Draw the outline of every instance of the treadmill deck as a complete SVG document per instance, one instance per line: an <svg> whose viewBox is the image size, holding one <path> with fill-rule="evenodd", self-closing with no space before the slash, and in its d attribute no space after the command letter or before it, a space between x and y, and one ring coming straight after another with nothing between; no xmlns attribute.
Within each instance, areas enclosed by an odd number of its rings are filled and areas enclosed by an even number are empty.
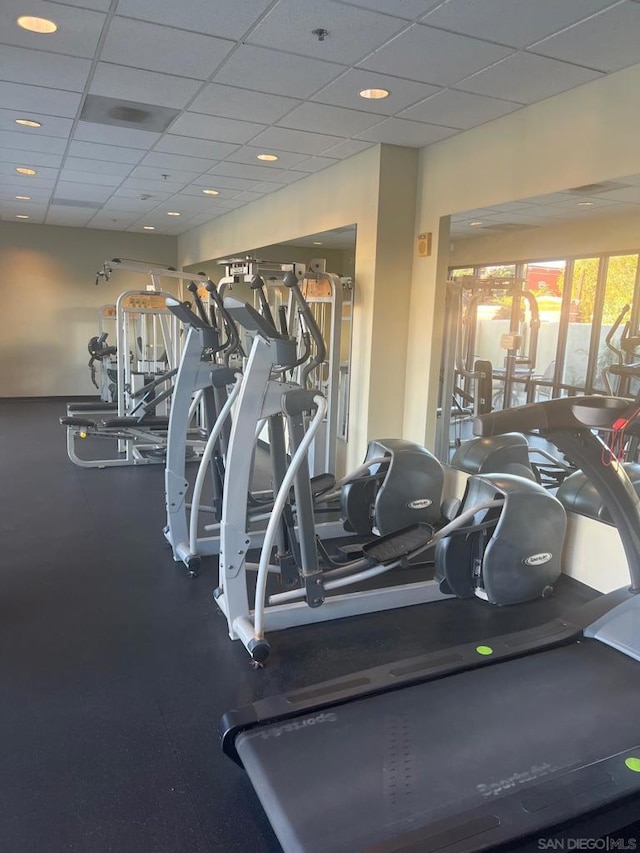
<svg viewBox="0 0 640 853"><path fill-rule="evenodd" d="M488 849L505 840L527 834L624 795L626 785L640 787L640 772L632 772L624 762L631 755L640 757L640 680L636 661L593 640L584 641L363 699L238 734L235 746L285 851L347 853L374 848L378 851L413 849L422 851ZM392 840L415 835L416 847Z"/></svg>

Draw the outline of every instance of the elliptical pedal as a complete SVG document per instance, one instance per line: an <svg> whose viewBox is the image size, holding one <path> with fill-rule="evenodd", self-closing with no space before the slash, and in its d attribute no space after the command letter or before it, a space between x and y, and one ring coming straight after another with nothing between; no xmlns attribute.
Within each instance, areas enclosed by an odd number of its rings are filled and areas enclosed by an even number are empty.
<svg viewBox="0 0 640 853"><path fill-rule="evenodd" d="M420 523L402 529L398 531L379 538L363 546L362 551L364 556L382 565L390 565L408 557L412 557L425 550L431 541L435 529L427 523Z"/></svg>

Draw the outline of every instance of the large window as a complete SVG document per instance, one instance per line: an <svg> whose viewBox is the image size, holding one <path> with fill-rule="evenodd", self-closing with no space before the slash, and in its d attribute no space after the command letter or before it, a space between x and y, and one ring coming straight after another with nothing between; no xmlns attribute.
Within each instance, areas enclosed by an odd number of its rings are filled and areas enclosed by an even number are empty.
<svg viewBox="0 0 640 853"><path fill-rule="evenodd" d="M535 357L535 378L541 381L539 387L544 396L608 391L607 380L614 392L633 393L640 384L637 380L621 386L618 377L611 375L608 368L622 359L626 362L640 361L640 355L621 349L620 340L628 321L627 334L638 335L640 322L640 299L637 292L639 257L638 252L611 254L587 257L529 261L452 269L449 276L456 279L496 280L502 278L514 280L535 297L539 314L540 324ZM497 324L498 315L494 311L488 320L492 320L490 331L477 328L478 353L499 366ZM625 305L630 306L623 321L615 328L615 323ZM485 318L478 316L479 327Z"/></svg>

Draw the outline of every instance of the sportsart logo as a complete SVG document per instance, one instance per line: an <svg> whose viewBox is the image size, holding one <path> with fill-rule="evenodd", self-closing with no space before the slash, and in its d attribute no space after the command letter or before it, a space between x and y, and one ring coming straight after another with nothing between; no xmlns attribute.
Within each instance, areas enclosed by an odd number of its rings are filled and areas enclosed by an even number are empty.
<svg viewBox="0 0 640 853"><path fill-rule="evenodd" d="M263 731L247 734L248 738L258 737L262 739L278 738L287 733L297 732L320 724L336 722L338 718L336 714L332 712L319 713L318 715L297 720L292 720L279 725L273 726Z"/></svg>
<svg viewBox="0 0 640 853"><path fill-rule="evenodd" d="M418 510L425 509L431 506L433 502L432 500L427 498L417 499L409 502L407 505L409 509Z"/></svg>
<svg viewBox="0 0 640 853"><path fill-rule="evenodd" d="M548 552L543 552L536 554L532 555L527 558L523 560L524 564L530 566L537 566L542 565L548 562L553 558L553 554Z"/></svg>

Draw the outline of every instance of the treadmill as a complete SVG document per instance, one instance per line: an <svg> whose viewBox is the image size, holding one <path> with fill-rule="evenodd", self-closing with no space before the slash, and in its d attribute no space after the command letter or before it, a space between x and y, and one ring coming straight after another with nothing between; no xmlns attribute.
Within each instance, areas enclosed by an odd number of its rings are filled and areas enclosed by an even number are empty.
<svg viewBox="0 0 640 853"><path fill-rule="evenodd" d="M224 752L244 768L286 853L390 853L399 851L461 853L490 849L532 838L548 839L559 827L600 809L628 807L640 791L640 502L623 469L595 430L621 430L635 414L638 405L616 398L590 396L552 400L481 416L474 422L474 433L487 436L510 431L536 431L554 444L594 482L617 524L629 566L632 586L602 596L566 616L536 628L401 661L262 700L224 716L219 727Z"/></svg>

